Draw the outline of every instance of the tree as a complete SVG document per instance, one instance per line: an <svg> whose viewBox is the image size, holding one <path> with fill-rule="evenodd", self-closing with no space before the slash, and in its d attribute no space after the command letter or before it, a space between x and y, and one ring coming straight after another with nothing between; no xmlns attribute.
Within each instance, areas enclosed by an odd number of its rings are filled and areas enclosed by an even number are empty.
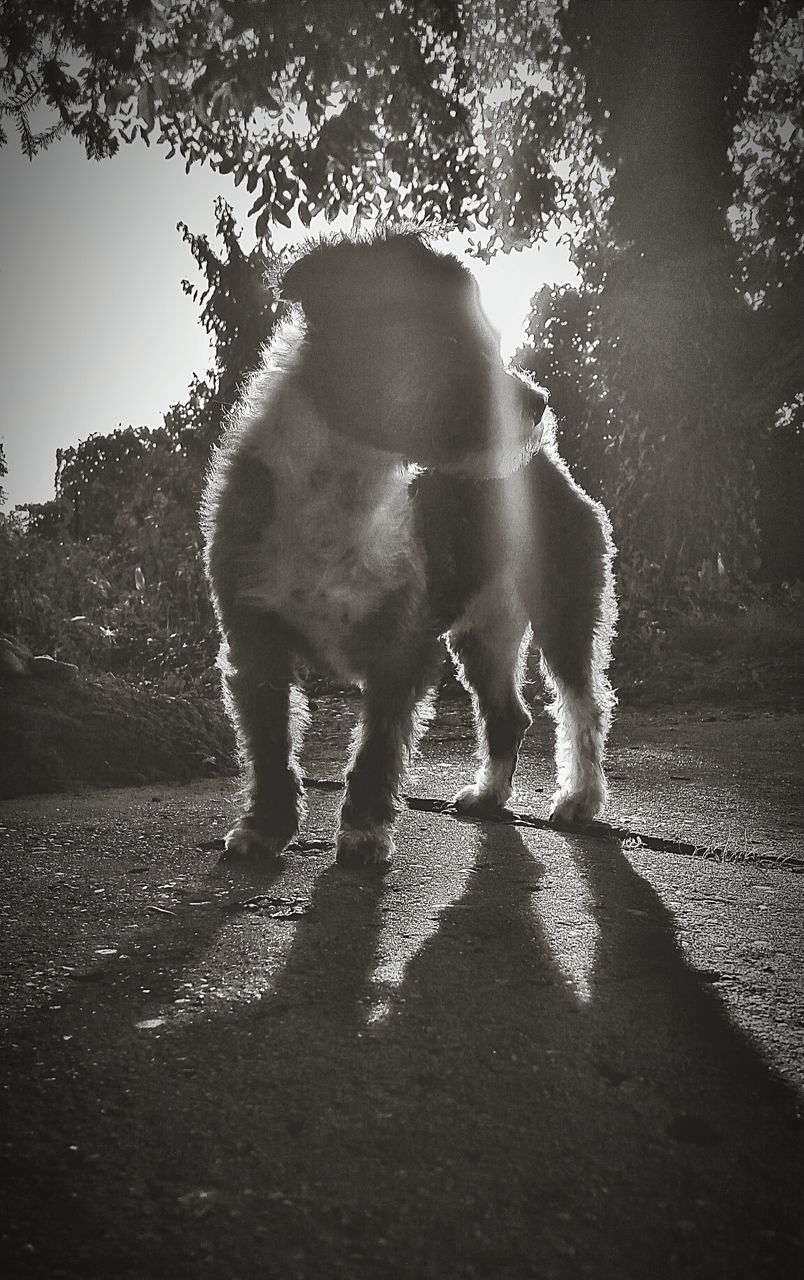
<svg viewBox="0 0 804 1280"><path fill-rule="evenodd" d="M801 15L795 0L573 0L416 1L344 0L181 0L163 8L147 0L6 0L0 31L6 58L0 89L29 155L51 138L50 129L34 130L35 107L46 107L97 156L111 155L124 140L157 136L191 164L203 158L249 186L258 237L295 211L305 224L317 213L412 214L485 231L485 252L534 239L555 219L565 219L585 282L579 301L556 299L552 363L562 352L554 340L573 318L572 355L584 394L580 418L595 435L594 452L625 556L647 556L668 580L720 555L728 566L753 554L753 476L757 431L798 388L797 348L787 333L801 295Z"/></svg>
<svg viewBox="0 0 804 1280"><path fill-rule="evenodd" d="M169 409L161 427L124 427L57 452L56 500L25 509L25 521L0 528L0 560L8 578L4 617L9 627L38 645L93 666L131 673L200 675L211 668L216 632L204 582L198 512L209 454L227 414L283 307L264 280L272 259L262 244L247 254L241 249L231 210L222 200L216 207L219 246L180 228L207 280L203 287L184 286L201 306L201 321L215 340L215 362L206 380L195 379L184 402Z"/></svg>
<svg viewBox="0 0 804 1280"><path fill-rule="evenodd" d="M284 308L270 282L277 260L266 234L249 253L244 253L231 207L220 198L216 203L216 234L221 244L221 253L211 247L206 237L193 234L183 222L179 228L206 280L206 285L199 289L184 280L183 289L201 308L201 323L214 341L215 367L212 376L215 386L214 398L223 412L234 403L246 376L256 367L261 346L265 343ZM210 430L217 435L221 414L210 418Z"/></svg>
<svg viewBox="0 0 804 1280"><path fill-rule="evenodd" d="M721 557L727 562L750 543L751 483L748 422L741 406L739 348L749 308L739 293L737 253L726 222L734 184L727 159L734 116L733 99L741 100L759 4L714 0L703 7L688 0L645 0L637 7L620 0L605 0L595 5L573 5L566 14L565 29L584 80L584 101L598 125L598 154L610 173L606 230L611 243L597 258L601 333L607 339L606 384L616 420L609 490L629 549L638 550L672 574Z"/></svg>
<svg viewBox="0 0 804 1280"><path fill-rule="evenodd" d="M584 462L600 475L626 561L640 558L656 565L665 584L682 573L695 574L703 562L751 566L759 549L754 521L756 474L778 407L800 387L802 343L791 314L803 303L796 264L801 234L801 180L786 180L796 169L790 155L802 152L803 131L780 118L802 83L801 18L793 22L791 5L713 1L705 7L684 0L600 1L588 5L574 1L563 12L562 29L578 79L566 82L567 101L575 94L574 120L586 120L598 166L596 183L577 184L591 231L577 243L586 286L580 296L561 290L541 297L537 308L544 330L531 326L531 350L524 357L557 392L558 407L579 415ZM734 177L731 159L742 154L742 234L735 238ZM788 69L783 89L766 99L756 81L780 63ZM745 157L760 154L758 136L785 140L775 152L763 152L753 177ZM758 278L757 261L767 274L762 298L745 295L746 282ZM776 192L772 225L765 190Z"/></svg>
<svg viewBox="0 0 804 1280"><path fill-rule="evenodd" d="M783 285L785 294L798 293L800 299L804 269L804 164L804 7L776 0L760 12L752 53L751 73L738 115L731 149L737 184L732 226L741 255L744 283L753 301L767 304Z"/></svg>
<svg viewBox="0 0 804 1280"><path fill-rule="evenodd" d="M206 236L193 235L184 223L178 226L207 281L200 288L183 281L184 290L201 306L200 321L214 341L214 364L205 379L194 379L185 401L168 409L161 428L129 427L91 436L76 446L57 451L56 504L74 538L118 534L123 527L141 529L149 523L162 532L142 541L142 546L173 542L185 531L197 547L197 513L210 450L217 439L228 411L234 406L242 383L257 364L261 347L284 309L266 280L273 260L263 241L247 254L242 250L231 208L222 199L216 203L216 231L221 247L212 246ZM124 510L120 507L119 493L129 495Z"/></svg>
<svg viewBox="0 0 804 1280"><path fill-rule="evenodd" d="M421 0L411 5L317 0L183 0L163 7L146 0L6 0L0 35L7 62L1 81L7 114L12 117L28 155L66 129L83 141L90 156L109 156L137 134L148 140L154 130L190 164L205 158L253 191L258 236L275 220L287 224L294 209L305 223L324 208L333 215L345 207L377 212L383 195L399 207L406 205L430 216L464 218L467 204L478 208L478 159L471 126L471 98L457 3ZM56 125L37 134L32 121L35 108L50 108Z"/></svg>

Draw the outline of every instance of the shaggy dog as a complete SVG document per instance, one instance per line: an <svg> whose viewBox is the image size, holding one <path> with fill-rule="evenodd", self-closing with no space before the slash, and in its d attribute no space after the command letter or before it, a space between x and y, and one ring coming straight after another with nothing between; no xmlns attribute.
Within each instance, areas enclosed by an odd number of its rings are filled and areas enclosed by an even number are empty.
<svg viewBox="0 0 804 1280"><path fill-rule="evenodd" d="M213 460L203 507L207 571L222 638L220 662L226 705L237 732L247 785L247 808L225 839L230 855L276 855L295 837L303 811L303 788L296 758L307 714L299 674L310 665L362 686L363 698L337 834L337 859L358 864L388 861L401 780L440 669L444 637L474 702L481 764L474 781L453 798L459 813L482 816L498 812L510 797L518 750L530 718L520 692L529 637L540 650L557 728L558 786L550 812L557 824L592 819L606 802L602 755L614 699L606 676L614 614L609 526L605 514L573 481L553 446L546 394L525 376L502 365L498 337L481 309L475 279L455 258L435 251L420 233L381 231L367 238L329 238L313 244L285 272L281 287L292 314L278 327Z"/></svg>

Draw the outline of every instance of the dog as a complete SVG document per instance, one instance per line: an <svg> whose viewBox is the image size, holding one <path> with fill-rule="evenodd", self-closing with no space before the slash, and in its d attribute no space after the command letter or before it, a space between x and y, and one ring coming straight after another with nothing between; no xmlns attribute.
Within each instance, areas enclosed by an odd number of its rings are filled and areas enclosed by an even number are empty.
<svg viewBox="0 0 804 1280"><path fill-rule="evenodd" d="M498 337L483 311L475 278L455 257L437 251L423 232L384 229L361 237L333 236L309 243L280 279L289 314L279 323L212 459L202 509L206 570L222 641L219 660L225 705L236 730L246 786L246 808L224 841L229 856L277 856L296 836L305 806L297 755L308 714L299 679L311 667L362 687L362 708L346 778L336 846L338 862L382 865L390 859L402 778L431 706L446 643L475 707L480 766L474 780L453 798L458 813L483 817L499 813L511 796L519 747L531 719L521 693L530 638L539 651L556 723L557 788L549 813L556 824L584 823L602 811L607 793L601 759L615 699L606 674L615 615L610 525L603 510L576 485L556 450L546 392L524 374L503 365Z"/></svg>

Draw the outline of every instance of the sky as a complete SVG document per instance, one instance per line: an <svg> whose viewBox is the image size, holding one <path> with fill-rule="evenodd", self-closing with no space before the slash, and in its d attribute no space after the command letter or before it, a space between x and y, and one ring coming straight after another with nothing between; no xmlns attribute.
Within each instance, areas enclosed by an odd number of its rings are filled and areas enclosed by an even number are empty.
<svg viewBox="0 0 804 1280"><path fill-rule="evenodd" d="M184 399L194 373L203 375L212 362L209 341L199 322L199 307L182 292L181 279L199 280L199 272L175 224L184 220L192 232L214 235L214 200L221 194L231 203L240 222L246 223L250 197L228 178L196 165L188 174L179 156L168 161L165 150L135 142L107 161L89 161L73 138L62 139L29 162L11 137L0 153L0 433L9 473L2 481L8 511L16 504L45 501L54 496L55 451L122 426L158 426L170 406ZM497 257L489 267L467 258L479 280L485 309L502 336L504 355L512 355L522 337L531 298L545 282L563 282L574 277L565 247L553 243L524 253ZM461 253L461 245L452 239L449 248Z"/></svg>

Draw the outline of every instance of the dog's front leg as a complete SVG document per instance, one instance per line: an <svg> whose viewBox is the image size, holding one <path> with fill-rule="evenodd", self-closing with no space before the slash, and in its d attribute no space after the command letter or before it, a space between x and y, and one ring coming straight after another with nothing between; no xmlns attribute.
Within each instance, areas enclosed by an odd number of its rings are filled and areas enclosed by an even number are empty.
<svg viewBox="0 0 804 1280"><path fill-rule="evenodd" d="M391 860L394 850L392 830L398 807L401 783L425 718L420 705L432 686L430 672L437 668L438 650L434 650L406 683L401 681L399 672L377 671L366 681L361 717L355 735L352 759L346 777L346 789L337 839L338 862L356 865L383 865Z"/></svg>
<svg viewBox="0 0 804 1280"><path fill-rule="evenodd" d="M244 812L225 838L226 851L231 856L277 856L296 835L303 812L303 787L296 757L308 715L303 692L291 683L292 660L281 639L263 625L230 634L218 660L223 672L223 687L227 709L235 727L242 764L246 806Z"/></svg>

